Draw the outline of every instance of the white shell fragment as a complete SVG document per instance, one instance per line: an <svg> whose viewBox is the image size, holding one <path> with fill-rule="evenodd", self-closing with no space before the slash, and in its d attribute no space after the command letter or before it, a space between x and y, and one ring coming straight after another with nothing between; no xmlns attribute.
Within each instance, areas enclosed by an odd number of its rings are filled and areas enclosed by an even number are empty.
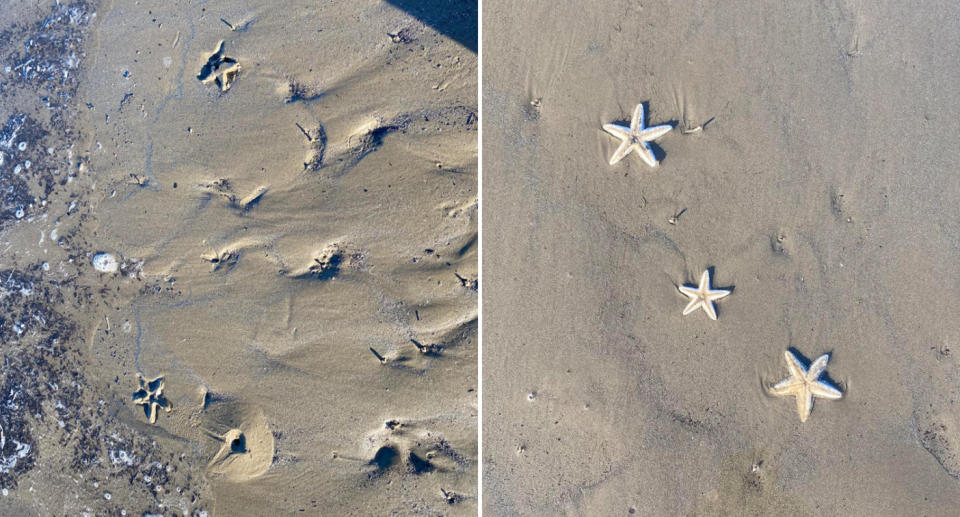
<svg viewBox="0 0 960 517"><path fill-rule="evenodd" d="M118 271L118 264L116 259L112 254L104 252L99 252L93 255L92 264L96 270L105 273L110 273Z"/></svg>

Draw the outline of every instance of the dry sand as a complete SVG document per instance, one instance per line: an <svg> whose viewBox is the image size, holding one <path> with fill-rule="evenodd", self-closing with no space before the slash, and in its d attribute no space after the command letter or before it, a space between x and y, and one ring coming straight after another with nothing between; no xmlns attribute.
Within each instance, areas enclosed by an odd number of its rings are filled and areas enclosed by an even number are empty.
<svg viewBox="0 0 960 517"><path fill-rule="evenodd" d="M590 2L514 2L484 1L484 394L484 514L490 515L956 515L960 494L960 336L954 299L960 296L960 190L958 134L960 118L959 6L954 2L825 2ZM787 377L783 353L790 346L809 360L830 352L828 375L845 393L840 401L818 399L807 422L800 423L793 400L768 396L763 389ZM606 165L618 142L599 128L604 123L627 120L638 102L648 102L648 124L675 123L676 129L658 140L663 162L654 170L632 155L613 167ZM714 286L733 287L734 293L718 302L719 321L712 321L701 311L682 317L686 300L676 286L695 282L705 268L714 267Z"/></svg>
<svg viewBox="0 0 960 517"><path fill-rule="evenodd" d="M1 147L3 187L15 187L4 201L0 232L4 354L0 515L96 514L287 515L475 514L477 501L477 149L476 56L457 25L476 23L470 1L431 2L432 11L410 9L399 1L339 2L207 2L70 4L14 2L15 17L0 9L11 43L0 37L5 67L41 57L52 61L39 80L18 79L23 67L0 76L1 135L31 140L26 153ZM65 44L24 53L25 41L47 41L55 32ZM12 176L13 166L32 158L32 175ZM134 404L140 373L147 384ZM48 133L30 137L30 123ZM158 411L153 425L143 408Z"/></svg>

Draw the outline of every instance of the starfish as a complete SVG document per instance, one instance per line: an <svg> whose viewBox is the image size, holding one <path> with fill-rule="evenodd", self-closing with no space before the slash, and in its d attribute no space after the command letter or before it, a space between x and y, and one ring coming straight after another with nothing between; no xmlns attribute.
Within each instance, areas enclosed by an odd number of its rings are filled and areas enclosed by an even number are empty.
<svg viewBox="0 0 960 517"><path fill-rule="evenodd" d="M667 124L648 128L645 124L645 115L643 103L636 105L629 128L615 124L603 124L603 129L610 134L621 140L620 145L609 160L609 165L614 165L635 150L649 167L656 167L658 163L648 143L664 135L672 129L672 125Z"/></svg>
<svg viewBox="0 0 960 517"><path fill-rule="evenodd" d="M225 44L222 39L218 44L217 50L209 55L207 61L202 67L200 73L196 76L204 85L213 82L224 92L230 89L233 81L240 72L242 68L235 58L224 56Z"/></svg>
<svg viewBox="0 0 960 517"><path fill-rule="evenodd" d="M825 381L817 380L826 368L829 358L829 354L825 354L816 359L809 368L805 368L799 358L787 349L784 354L791 377L782 381L769 389L770 393L779 396L796 396L797 409L801 422L805 422L811 413L815 397L835 400L842 398L842 392Z"/></svg>
<svg viewBox="0 0 960 517"><path fill-rule="evenodd" d="M171 407L163 393L164 383L162 376L147 381L138 371L137 376L139 385L139 389L133 393L133 401L136 405L140 405L144 406L144 412L151 424L155 423L157 416L157 410L160 408L167 412L171 411Z"/></svg>
<svg viewBox="0 0 960 517"><path fill-rule="evenodd" d="M713 320L717 320L717 315L713 301L725 297L731 293L731 290L713 289L710 288L710 275L709 270L705 270L702 275L698 287L680 286L678 288L680 292L691 299L683 311L684 316L702 307L709 317Z"/></svg>

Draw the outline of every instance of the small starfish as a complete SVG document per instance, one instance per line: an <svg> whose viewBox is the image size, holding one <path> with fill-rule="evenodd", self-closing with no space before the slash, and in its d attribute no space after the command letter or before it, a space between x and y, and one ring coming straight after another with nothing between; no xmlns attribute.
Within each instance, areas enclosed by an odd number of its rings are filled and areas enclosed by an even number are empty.
<svg viewBox="0 0 960 517"><path fill-rule="evenodd" d="M700 279L699 286L695 288L688 286L678 286L680 292L691 299L683 311L684 316L702 307L709 317L713 320L717 320L717 315L713 301L728 296L733 291L718 289L710 289L710 283L711 283L709 270L705 270Z"/></svg>
<svg viewBox="0 0 960 517"><path fill-rule="evenodd" d="M842 393L836 388L824 381L817 380L826 368L829 358L829 354L825 354L816 359L809 368L805 368L799 358L787 349L784 354L791 377L782 381L768 390L771 394L779 396L796 396L797 409L801 422L805 422L811 413L814 403L813 398L817 397L834 400L842 398Z"/></svg>
<svg viewBox="0 0 960 517"><path fill-rule="evenodd" d="M139 389L133 393L133 401L136 405L140 405L144 406L144 412L151 424L155 423L157 416L157 409L161 408L166 412L171 412L171 407L163 393L164 383L162 376L147 381L138 371L137 376L139 385Z"/></svg>
<svg viewBox="0 0 960 517"><path fill-rule="evenodd" d="M620 145L609 160L609 165L614 165L635 150L649 167L656 167L658 163L648 143L664 135L672 129L672 125L663 125L647 128L645 124L645 115L643 103L636 106L629 128L615 124L605 124L601 127L608 133L621 140Z"/></svg>

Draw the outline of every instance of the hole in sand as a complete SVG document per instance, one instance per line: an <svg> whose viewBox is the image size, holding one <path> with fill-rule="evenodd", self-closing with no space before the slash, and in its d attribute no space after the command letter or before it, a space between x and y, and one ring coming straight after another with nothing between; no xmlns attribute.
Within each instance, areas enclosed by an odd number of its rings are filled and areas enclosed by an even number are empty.
<svg viewBox="0 0 960 517"><path fill-rule="evenodd" d="M379 449L370 463L372 465L376 465L378 469L386 469L396 463L399 456L399 452L394 446L384 446Z"/></svg>
<svg viewBox="0 0 960 517"><path fill-rule="evenodd" d="M242 432L237 431L239 433L230 443L231 451L234 453L243 453L247 452L246 447L246 442L245 437Z"/></svg>
<svg viewBox="0 0 960 517"><path fill-rule="evenodd" d="M421 474L433 470L433 465L427 460L419 457L415 453L411 452L408 459L411 468L414 474Z"/></svg>
<svg viewBox="0 0 960 517"><path fill-rule="evenodd" d="M230 481L241 482L253 479L265 473L273 462L275 451L275 438L268 425L263 412L254 406L240 402L214 399L204 411L204 428L207 435L217 442L218 449L207 465L208 473L214 476L222 476Z"/></svg>

